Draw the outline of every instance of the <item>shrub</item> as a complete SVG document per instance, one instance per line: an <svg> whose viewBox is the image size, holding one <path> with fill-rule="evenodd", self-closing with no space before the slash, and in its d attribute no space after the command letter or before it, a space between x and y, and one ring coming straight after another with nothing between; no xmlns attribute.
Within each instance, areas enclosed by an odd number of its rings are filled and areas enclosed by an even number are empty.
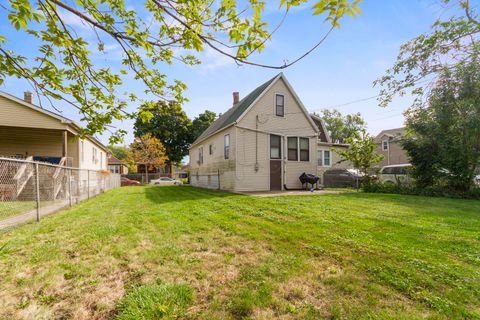
<svg viewBox="0 0 480 320"><path fill-rule="evenodd" d="M363 191L371 193L390 193L395 194L416 195L436 197L461 198L462 199L480 199L480 188L475 188L468 191L461 191L445 187L439 186L419 188L420 187L388 183L373 182L373 183L363 185Z"/></svg>

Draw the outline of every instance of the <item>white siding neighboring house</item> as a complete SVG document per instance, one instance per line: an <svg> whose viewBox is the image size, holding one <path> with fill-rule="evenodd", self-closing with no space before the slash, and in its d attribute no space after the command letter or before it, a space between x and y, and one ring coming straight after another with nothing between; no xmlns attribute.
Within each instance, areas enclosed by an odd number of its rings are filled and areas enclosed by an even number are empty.
<svg viewBox="0 0 480 320"><path fill-rule="evenodd" d="M0 91L0 157L32 158L35 160L67 165L83 169L102 170L107 170L107 157L108 149L94 137L86 137L82 139L79 136L80 126L67 118L50 111L41 108L33 104L33 94L25 92L24 100L17 98L6 93Z"/></svg>
<svg viewBox="0 0 480 320"><path fill-rule="evenodd" d="M298 177L304 172L314 174L323 174L328 158L319 166L318 158L320 142L322 149L328 150L334 147L324 128L323 121L312 119L284 75L280 73L257 88L240 101L238 92L233 93L233 106L216 120L190 147L190 177L192 185L234 191L261 191L295 189L302 187ZM330 165L336 165L334 152L330 150ZM321 154L328 157L328 151Z"/></svg>

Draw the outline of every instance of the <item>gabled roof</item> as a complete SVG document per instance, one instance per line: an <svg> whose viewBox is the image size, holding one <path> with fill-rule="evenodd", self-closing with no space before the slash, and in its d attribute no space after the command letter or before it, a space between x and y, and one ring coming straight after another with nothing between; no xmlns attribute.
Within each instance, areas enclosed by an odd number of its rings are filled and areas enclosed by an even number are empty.
<svg viewBox="0 0 480 320"><path fill-rule="evenodd" d="M291 92L293 96L297 101L314 130L318 132L318 128L310 116L308 112L299 98L283 74L284 73L280 73L256 88L236 104L235 104L214 122L196 139L192 146L197 144L218 132L238 122L248 111L263 95L274 83L280 79L283 79L286 85ZM329 140L328 135L327 138Z"/></svg>
<svg viewBox="0 0 480 320"><path fill-rule="evenodd" d="M80 125L69 119L63 116L35 105L5 92L0 91L0 97L13 101L32 110L39 112L60 121L63 124L69 125L77 130L81 130L82 128ZM108 148L102 144L99 140L92 136L88 136L87 138L102 148L106 151L108 151Z"/></svg>
<svg viewBox="0 0 480 320"><path fill-rule="evenodd" d="M107 159L108 165L117 165L115 164L126 165L123 162L111 154L109 152Z"/></svg>
<svg viewBox="0 0 480 320"><path fill-rule="evenodd" d="M389 139L393 140L397 140L402 139L405 135L405 128L403 127L401 128L396 128L383 130L376 136L375 141L380 144L382 136L386 136L390 138Z"/></svg>
<svg viewBox="0 0 480 320"><path fill-rule="evenodd" d="M228 110L224 113L205 130L195 141L192 145L194 145L209 137L215 133L229 126L235 122L248 108L269 86L278 76L275 76L255 89L249 94L242 99L236 104L235 104Z"/></svg>

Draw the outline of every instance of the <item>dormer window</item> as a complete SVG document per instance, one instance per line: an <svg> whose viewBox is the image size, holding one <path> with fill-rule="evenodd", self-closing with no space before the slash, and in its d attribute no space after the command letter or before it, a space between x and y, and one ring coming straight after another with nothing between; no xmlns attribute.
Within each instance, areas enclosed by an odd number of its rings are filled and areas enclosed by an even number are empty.
<svg viewBox="0 0 480 320"><path fill-rule="evenodd" d="M276 116L283 117L284 117L284 96L282 95L277 94L275 98L275 112Z"/></svg>

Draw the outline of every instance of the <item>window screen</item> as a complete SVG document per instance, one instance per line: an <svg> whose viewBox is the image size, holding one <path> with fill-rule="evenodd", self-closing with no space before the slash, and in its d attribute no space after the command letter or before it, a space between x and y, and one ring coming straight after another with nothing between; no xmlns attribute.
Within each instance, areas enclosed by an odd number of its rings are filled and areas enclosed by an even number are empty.
<svg viewBox="0 0 480 320"><path fill-rule="evenodd" d="M288 137L288 160L294 161L298 161L298 138L296 137Z"/></svg>
<svg viewBox="0 0 480 320"><path fill-rule="evenodd" d="M280 159L281 157L281 137L276 135L271 135L270 138L270 158L273 159Z"/></svg>
<svg viewBox="0 0 480 320"><path fill-rule="evenodd" d="M282 95L276 95L276 109L275 107L276 116L280 116L283 117L284 115L284 96Z"/></svg>
<svg viewBox="0 0 480 320"><path fill-rule="evenodd" d="M300 161L309 161L309 138L300 138Z"/></svg>

